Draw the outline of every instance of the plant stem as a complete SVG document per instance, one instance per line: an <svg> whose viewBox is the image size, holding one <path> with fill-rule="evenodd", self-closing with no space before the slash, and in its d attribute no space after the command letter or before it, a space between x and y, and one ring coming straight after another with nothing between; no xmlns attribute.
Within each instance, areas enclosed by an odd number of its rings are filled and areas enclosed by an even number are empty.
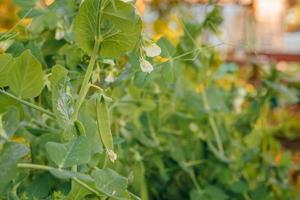
<svg viewBox="0 0 300 200"><path fill-rule="evenodd" d="M220 134L215 121L213 117L210 112L210 108L207 97L205 90L204 92L203 90L202 97L205 109L207 111L210 125L212 129L213 133L217 143L217 145L221 155L223 156L224 154L224 150L220 135Z"/></svg>
<svg viewBox="0 0 300 200"><path fill-rule="evenodd" d="M17 166L19 168L25 168L36 169L40 170L49 171L53 169L56 169L48 166L35 164L25 163L18 163Z"/></svg>
<svg viewBox="0 0 300 200"><path fill-rule="evenodd" d="M100 193L93 188L88 185L82 181L77 178L73 178L73 180L79 184L84 187L88 190L96 194L97 196L102 197L102 195L100 195Z"/></svg>
<svg viewBox="0 0 300 200"><path fill-rule="evenodd" d="M89 83L89 81L91 77L98 53L99 53L100 44L100 40L96 39L94 46L93 52L86 72L82 83L81 89L80 89L78 98L75 104L74 112L71 119L73 121L77 120L79 111L82 104L86 96L90 86Z"/></svg>
<svg viewBox="0 0 300 200"><path fill-rule="evenodd" d="M57 168L55 168L43 165L34 164L28 163L19 163L18 162L17 167L20 168L34 169L48 171L55 169ZM96 194L97 196L102 197L102 196L99 192L82 181L75 177L73 177L72 180L73 180L79 184L83 187L92 192Z"/></svg>
<svg viewBox="0 0 300 200"><path fill-rule="evenodd" d="M55 114L52 112L41 107L29 102L22 99L18 97L17 97L10 93L5 91L5 90L0 89L0 93L1 93L21 103L34 109L46 114L51 117L54 118L55 118Z"/></svg>

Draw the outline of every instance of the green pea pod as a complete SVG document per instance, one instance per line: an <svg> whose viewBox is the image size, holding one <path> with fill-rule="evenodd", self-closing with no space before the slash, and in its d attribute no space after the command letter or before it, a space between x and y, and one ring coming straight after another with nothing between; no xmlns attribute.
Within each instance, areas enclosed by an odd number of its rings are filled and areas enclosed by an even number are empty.
<svg viewBox="0 0 300 200"><path fill-rule="evenodd" d="M96 105L97 119L98 131L103 144L105 147L109 158L113 163L116 159L116 155L113 150L113 139L111 131L110 126L109 114L105 98L101 95L100 97L96 99Z"/></svg>

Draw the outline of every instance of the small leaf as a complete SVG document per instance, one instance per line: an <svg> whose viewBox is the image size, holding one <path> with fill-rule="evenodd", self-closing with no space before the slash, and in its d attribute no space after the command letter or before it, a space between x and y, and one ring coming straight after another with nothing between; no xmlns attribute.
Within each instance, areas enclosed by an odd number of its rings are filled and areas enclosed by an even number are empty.
<svg viewBox="0 0 300 200"><path fill-rule="evenodd" d="M88 139L91 146L91 148L92 154L99 153L103 153L103 146L100 137L99 133L98 135L97 123L91 116L86 113L82 113L79 117L79 118L83 124L86 130L86 136Z"/></svg>
<svg viewBox="0 0 300 200"><path fill-rule="evenodd" d="M1 152L0 153L0 175L1 179L0 184L0 193L2 193L5 188L10 181L12 181L17 174L17 164L21 158L25 156L28 152L28 148L21 144L13 143L5 143L3 148Z"/></svg>
<svg viewBox="0 0 300 200"><path fill-rule="evenodd" d="M89 162L91 156L90 155L91 151L90 146L88 139L84 136L81 136L67 143L62 143L48 142L46 145L46 150L50 158L59 168L63 168L70 167L76 165L80 165Z"/></svg>
<svg viewBox="0 0 300 200"><path fill-rule="evenodd" d="M23 17L30 12L32 12L32 10L35 6L37 4L38 0L25 0L27 1L21 0L13 0L14 4L18 5L19 9L20 7L20 11L19 13L20 17Z"/></svg>
<svg viewBox="0 0 300 200"><path fill-rule="evenodd" d="M51 83L52 87L56 87L54 86L62 79L66 77L67 77L68 73L68 70L62 66L60 65L57 65L53 66L51 71L51 75L49 79Z"/></svg>
<svg viewBox="0 0 300 200"><path fill-rule="evenodd" d="M84 0L75 19L74 26L75 38L78 46L88 53L91 54L93 50L96 38L100 39L101 42L100 55L106 57L117 57L133 49L139 39L141 31L141 20L135 13L134 5L118 0Z"/></svg>
<svg viewBox="0 0 300 200"><path fill-rule="evenodd" d="M1 116L0 114L0 120L1 120L2 117L2 122L0 121L1 124L0 125L0 136L5 137L3 138L9 139L15 132L18 128L20 121L20 115L18 109L15 107L11 107L7 109L7 111ZM2 124L2 128L1 126Z"/></svg>
<svg viewBox="0 0 300 200"><path fill-rule="evenodd" d="M14 106L19 110L20 114L24 112L23 111L22 107L19 102L11 98L4 94L0 94L0 113L6 112L11 106Z"/></svg>
<svg viewBox="0 0 300 200"><path fill-rule="evenodd" d="M72 181L71 191L70 192L66 198L66 200L80 200L84 199L84 197L91 193L91 192L74 181Z"/></svg>
<svg viewBox="0 0 300 200"><path fill-rule="evenodd" d="M8 86L7 78L9 70L10 65L9 65L13 60L12 56L9 54L1 54L0 57L0 87L3 87Z"/></svg>
<svg viewBox="0 0 300 200"><path fill-rule="evenodd" d="M53 76L52 83L53 81L52 90L52 108L55 115L59 124L62 128L66 128L66 126L72 124L71 121L71 117L74 111L73 104L73 98L70 90L69 83L68 79L64 77L59 80L54 80L58 78L58 77L54 78Z"/></svg>
<svg viewBox="0 0 300 200"><path fill-rule="evenodd" d="M177 69L178 62L174 60L173 61L173 57L176 52L176 50L170 42L165 38L162 38L156 43L160 46L161 50L161 56L169 59L168 60L168 61L163 63L162 66L162 74L163 78L169 82L174 82L176 78L177 71L176 67Z"/></svg>
<svg viewBox="0 0 300 200"><path fill-rule="evenodd" d="M176 52L176 50L172 44L169 40L163 37L162 38L158 40L157 44L161 49L161 53L160 55L165 58L172 58L172 57Z"/></svg>
<svg viewBox="0 0 300 200"><path fill-rule="evenodd" d="M126 199L127 194L128 196L126 189L127 191L128 180L124 177L120 175L116 172L114 170L110 169L106 168L108 169L101 169L94 171L92 175L95 180L96 186L98 190L104 193L109 196L111 196L117 199Z"/></svg>
<svg viewBox="0 0 300 200"><path fill-rule="evenodd" d="M145 72L138 71L137 73L136 71L134 78L134 82L135 86L140 87L144 87L148 84L150 75L147 73L143 73Z"/></svg>
<svg viewBox="0 0 300 200"><path fill-rule="evenodd" d="M30 50L25 50L21 55L12 62L10 68L8 78L8 84L10 88L18 97L25 98L30 98L38 96L41 92L44 86L44 81L43 76L44 76L40 62L30 53Z"/></svg>

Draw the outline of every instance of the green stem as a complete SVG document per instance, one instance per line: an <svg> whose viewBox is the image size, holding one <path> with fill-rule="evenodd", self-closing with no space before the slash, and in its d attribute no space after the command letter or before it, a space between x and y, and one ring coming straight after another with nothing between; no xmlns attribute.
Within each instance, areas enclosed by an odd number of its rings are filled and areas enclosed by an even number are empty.
<svg viewBox="0 0 300 200"><path fill-rule="evenodd" d="M105 169L108 163L108 156L106 152L103 164L102 169Z"/></svg>
<svg viewBox="0 0 300 200"><path fill-rule="evenodd" d="M36 169L40 170L49 171L53 169L56 169L48 166L35 164L25 163L18 163L17 166L19 168L25 168Z"/></svg>
<svg viewBox="0 0 300 200"><path fill-rule="evenodd" d="M17 166L18 168L35 169L39 170L48 171L55 169L57 168L55 168L43 165L34 164L28 163L18 163ZM102 195L97 191L93 188L88 185L82 181L75 177L72 178L72 179L83 187L92 192L96 194L97 196L102 197Z"/></svg>
<svg viewBox="0 0 300 200"><path fill-rule="evenodd" d="M88 190L92 192L98 196L98 197L102 197L102 195L97 191L96 190L85 183L77 178L73 178L73 180Z"/></svg>
<svg viewBox="0 0 300 200"><path fill-rule="evenodd" d="M154 129L150 118L149 113L147 113L146 116L147 116L147 120L151 136L155 143L155 145L159 146L157 145L159 145L159 141L157 137Z"/></svg>
<svg viewBox="0 0 300 200"><path fill-rule="evenodd" d="M99 53L100 44L100 40L98 39L96 39L94 46L93 52L86 72L82 83L81 89L80 89L78 98L75 104L74 112L71 119L73 121L77 120L79 111L82 104L86 96L90 86L89 83L89 81L91 77L98 53Z"/></svg>
<svg viewBox="0 0 300 200"><path fill-rule="evenodd" d="M217 145L221 155L223 156L224 154L224 150L220 135L220 134L215 121L213 117L210 112L210 108L206 93L204 90L202 96L205 109L207 111L210 125L212 129L215 139L216 139Z"/></svg>
<svg viewBox="0 0 300 200"><path fill-rule="evenodd" d="M51 117L54 118L55 118L55 114L50 111L43 108L34 104L24 100L9 93L4 90L0 89L0 93L1 93L21 103L34 109L46 114Z"/></svg>

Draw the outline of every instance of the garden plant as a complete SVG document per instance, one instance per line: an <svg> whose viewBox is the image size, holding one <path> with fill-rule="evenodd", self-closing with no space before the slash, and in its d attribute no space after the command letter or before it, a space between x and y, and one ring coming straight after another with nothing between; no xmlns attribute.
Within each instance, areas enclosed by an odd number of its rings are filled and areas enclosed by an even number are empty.
<svg viewBox="0 0 300 200"><path fill-rule="evenodd" d="M281 151L280 145L266 126L268 115L282 87L278 81L278 72L271 66L266 70L260 70L261 80L255 87L246 81L252 72L242 74L236 65L223 63L215 47L224 43L214 45L205 43L204 35L219 35L218 27L222 21L220 6L208 3L203 22L196 21L185 6L177 5L181 12L180 23L183 28L183 34L176 43L164 36L157 39L150 38L143 30L143 23L132 1L114 0L57 0L49 6L40 5L38 0L12 0L19 8L20 21L9 31L1 33L0 42L6 47L0 57L0 199L19 200L43 199L52 200L140 199L199 200L282 200L295 199L288 177L289 171L293 166L290 153ZM25 23L30 18L30 24Z"/></svg>

